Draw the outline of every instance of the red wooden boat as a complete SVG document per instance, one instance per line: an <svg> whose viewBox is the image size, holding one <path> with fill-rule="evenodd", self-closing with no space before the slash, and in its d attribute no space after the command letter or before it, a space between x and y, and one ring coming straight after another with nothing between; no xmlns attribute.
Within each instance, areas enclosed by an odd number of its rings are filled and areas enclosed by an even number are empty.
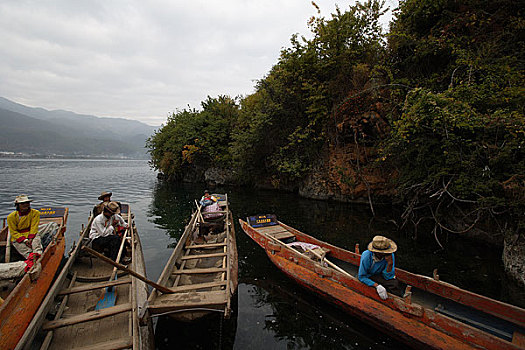
<svg viewBox="0 0 525 350"><path fill-rule="evenodd" d="M43 253L39 260L41 265L41 272L32 273L32 269L23 276L21 280L8 286L2 293L8 294L3 302L0 306L0 349L13 349L24 333L45 296L54 278L61 261L64 256L65 244L65 239L64 235L68 216L68 208L53 208L48 207L38 209L41 212L40 219L41 224L53 222L57 223L59 227L57 232ZM0 246L5 247L7 244L7 227L4 226L0 232Z"/></svg>
<svg viewBox="0 0 525 350"><path fill-rule="evenodd" d="M311 237L278 221L274 215L259 215L250 217L245 221L239 220L243 230L258 244L264 249L272 262L286 274L303 286L317 293L340 306L346 311L397 337L413 348L450 349L525 349L525 310L521 308L488 298L462 289L440 280L436 272L434 278L415 274L396 268L396 278L407 285L404 297L400 297L390 294L387 300L381 300L374 289L367 286L356 279L360 258L358 245L354 253ZM291 246L291 242L303 242L318 246L318 248L301 251Z"/></svg>

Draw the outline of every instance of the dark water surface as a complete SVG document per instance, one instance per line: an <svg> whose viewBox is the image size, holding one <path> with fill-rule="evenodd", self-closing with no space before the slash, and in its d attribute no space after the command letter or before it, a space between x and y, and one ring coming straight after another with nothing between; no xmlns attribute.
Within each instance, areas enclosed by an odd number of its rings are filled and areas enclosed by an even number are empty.
<svg viewBox="0 0 525 350"><path fill-rule="evenodd" d="M212 317L193 324L178 323L161 317L156 324L156 342L159 349L405 349L405 345L351 316L303 289L285 276L269 261L262 249L241 231L237 222L236 228L239 257L239 286L232 319L223 322L217 317ZM113 191L113 199L131 204L144 249L148 278L156 281L191 214L195 198L200 198L203 189L201 185L171 184L158 181L146 161L66 160L14 160L0 159L0 217L5 217L12 210L14 197L21 193L29 194L34 200L33 207L49 206L66 206L70 209L67 234L68 247L77 239L80 229L102 190ZM447 247L443 252L435 242L415 242L406 234L398 231L390 219L392 208L376 208L376 218L372 217L367 206L308 200L294 194L239 188L216 188L214 192L228 192L230 207L236 219L260 213L276 213L280 220L310 235L352 251L358 242L363 249L375 234L385 234L397 242L396 265L407 270L430 276L434 268L438 268L441 279L478 293L511 303L523 305L523 293L504 278L500 250L452 237L439 237Z"/></svg>

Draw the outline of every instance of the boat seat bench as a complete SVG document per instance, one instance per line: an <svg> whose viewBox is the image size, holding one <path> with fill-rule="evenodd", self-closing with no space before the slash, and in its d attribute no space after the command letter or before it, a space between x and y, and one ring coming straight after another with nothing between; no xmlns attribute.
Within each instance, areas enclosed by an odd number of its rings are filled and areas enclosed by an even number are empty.
<svg viewBox="0 0 525 350"><path fill-rule="evenodd" d="M211 273L226 272L226 268L197 268L193 269L184 269L176 270L172 272L172 275L183 274L204 274Z"/></svg>
<svg viewBox="0 0 525 350"><path fill-rule="evenodd" d="M72 350L88 350L111 349L127 349L133 347L133 337L129 337L126 339L112 340L110 341L93 344L80 347L76 347L71 349Z"/></svg>
<svg viewBox="0 0 525 350"><path fill-rule="evenodd" d="M58 295L64 295L78 293L98 289L120 285L125 284L129 284L131 283L131 279L118 279L120 280L115 280L107 282L95 283L88 284L83 286L74 287L65 289L59 292Z"/></svg>
<svg viewBox="0 0 525 350"><path fill-rule="evenodd" d="M290 238L295 237L295 235L287 231L284 232L275 234L276 235L271 235L275 238L279 240L282 240Z"/></svg>
<svg viewBox="0 0 525 350"><path fill-rule="evenodd" d="M197 284L181 285L176 287L172 287L171 290L177 292L182 292L201 289L216 287L220 286L224 286L227 284L226 281L217 281L215 282L201 283Z"/></svg>
<svg viewBox="0 0 525 350"><path fill-rule="evenodd" d="M219 257L225 256L228 254L224 252L221 253L202 254L198 255L197 254L193 255L186 255L181 258L181 260L200 259L204 258Z"/></svg>
<svg viewBox="0 0 525 350"><path fill-rule="evenodd" d="M227 291L223 290L222 291L202 292L174 293L176 294L161 294L153 303L148 305L148 308L153 315L163 312L168 309L176 312L177 309L220 306L227 303Z"/></svg>
<svg viewBox="0 0 525 350"><path fill-rule="evenodd" d="M50 321L45 322L42 328L43 331L48 331L63 327L91 321L115 315L120 313L127 312L132 310L132 305L128 303L95 311L88 312L65 318L62 318L58 320Z"/></svg>
<svg viewBox="0 0 525 350"><path fill-rule="evenodd" d="M209 248L213 248L225 246L228 244L226 242L222 242L220 243L201 244L199 244L186 246L185 248L188 249L194 249Z"/></svg>

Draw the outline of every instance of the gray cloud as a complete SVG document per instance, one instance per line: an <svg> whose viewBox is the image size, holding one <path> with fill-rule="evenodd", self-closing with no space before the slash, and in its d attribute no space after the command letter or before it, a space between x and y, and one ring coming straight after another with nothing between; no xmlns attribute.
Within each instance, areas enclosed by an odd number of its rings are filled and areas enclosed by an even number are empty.
<svg viewBox="0 0 525 350"><path fill-rule="evenodd" d="M171 1L167 0L139 1L71 1L67 0L43 1L5 0L0 3L0 95L23 104L51 109L65 109L80 113L135 119L154 125L164 122L168 113L188 106L195 107L209 95L227 94L233 96L253 93L254 81L263 77L277 61L281 48L288 46L292 33L308 34L307 19L317 13L309 0L261 1L251 0L199 1ZM317 0L324 16L328 17L335 9L334 1Z"/></svg>

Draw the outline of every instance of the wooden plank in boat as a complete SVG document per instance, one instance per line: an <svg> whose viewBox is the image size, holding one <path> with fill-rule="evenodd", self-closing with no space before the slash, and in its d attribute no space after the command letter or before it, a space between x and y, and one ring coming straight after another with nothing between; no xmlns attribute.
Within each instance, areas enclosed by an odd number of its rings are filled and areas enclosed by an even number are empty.
<svg viewBox="0 0 525 350"><path fill-rule="evenodd" d="M209 288L226 285L226 281L218 281L214 282L186 285L176 287L172 287L171 290L175 292L183 292L187 291L200 289Z"/></svg>
<svg viewBox="0 0 525 350"><path fill-rule="evenodd" d="M256 228L254 229L258 232L260 232L266 234L274 234L284 232L288 232L288 230L287 230L281 226L277 225L276 226L272 226Z"/></svg>
<svg viewBox="0 0 525 350"><path fill-rule="evenodd" d="M170 309L175 310L181 308L188 308L218 305L226 303L228 298L225 290L221 291L191 292L168 294L163 294L156 298L153 303L147 306L151 310L163 310Z"/></svg>
<svg viewBox="0 0 525 350"><path fill-rule="evenodd" d="M59 292L58 295L62 295L78 293L82 292L87 291L109 287L125 284L127 284L131 283L131 279L121 280L115 280L106 282L98 283L94 283L76 287L70 288L65 289Z"/></svg>
<svg viewBox="0 0 525 350"><path fill-rule="evenodd" d="M111 341L98 343L91 345L73 348L72 350L87 350L110 349L127 349L132 347L133 345L133 339L134 338L130 337L126 339L113 340Z"/></svg>
<svg viewBox="0 0 525 350"><path fill-rule="evenodd" d="M181 256L181 260L197 259L204 258L219 257L227 255L227 253L223 252L219 253L204 254L196 255L186 255L182 257Z"/></svg>
<svg viewBox="0 0 525 350"><path fill-rule="evenodd" d="M278 233L272 236L278 240L280 240L295 237L295 235L294 234L287 231L286 232Z"/></svg>
<svg viewBox="0 0 525 350"><path fill-rule="evenodd" d="M191 249L208 248L225 246L227 244L224 242L220 243L215 243L205 244L191 245L186 247L186 249Z"/></svg>
<svg viewBox="0 0 525 350"><path fill-rule="evenodd" d="M198 268L194 269L188 269L176 270L171 273L175 275L178 274L198 274L215 273L224 272L227 270L224 268Z"/></svg>
<svg viewBox="0 0 525 350"><path fill-rule="evenodd" d="M108 308L96 311L89 312L58 320L45 322L42 328L45 331L47 331L67 326L90 321L96 320L132 310L131 309L131 304L127 303L124 304Z"/></svg>

